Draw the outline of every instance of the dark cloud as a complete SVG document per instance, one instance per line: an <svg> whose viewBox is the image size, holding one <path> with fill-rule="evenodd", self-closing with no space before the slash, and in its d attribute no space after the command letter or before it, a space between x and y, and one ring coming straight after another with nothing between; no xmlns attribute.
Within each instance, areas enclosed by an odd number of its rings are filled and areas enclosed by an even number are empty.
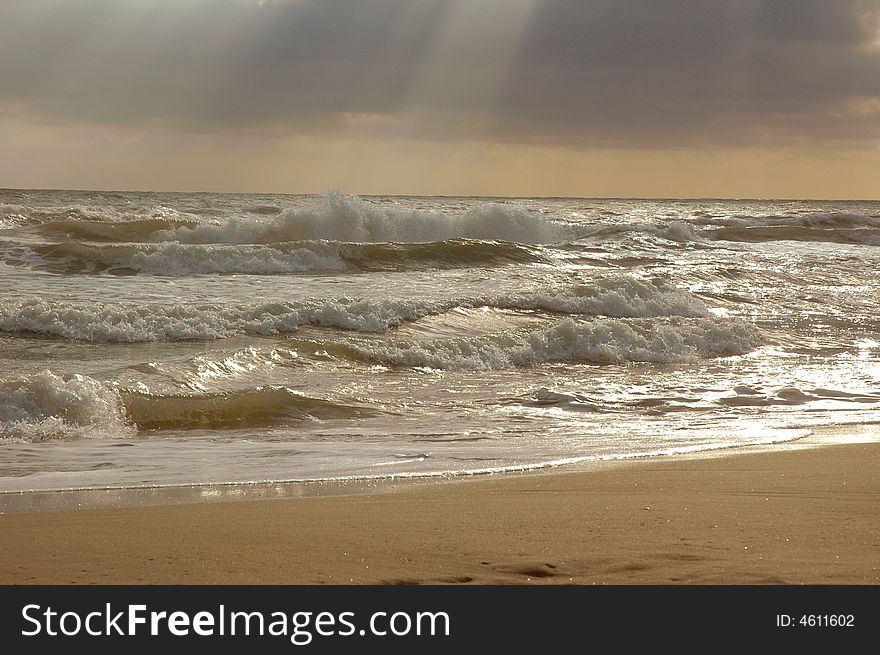
<svg viewBox="0 0 880 655"><path fill-rule="evenodd" d="M637 143L770 142L808 138L837 139L876 137L880 128L880 113L871 115L869 99L880 97L880 26L877 13L880 3L854 0L737 0L595 1L552 0L541 3L515 63L501 110L506 119L523 126L534 124L542 137L614 145L630 138ZM573 134L568 128L579 124L581 129Z"/></svg>
<svg viewBox="0 0 880 655"><path fill-rule="evenodd" d="M351 114L406 116L408 135L423 138L467 138L487 132L501 140L610 146L755 144L813 140L857 142L880 137L880 0L451 0L137 0L0 0L0 98L24 103L28 111L50 117L122 124L147 122L198 131L270 130L313 133L339 128ZM506 36L502 28L505 9L518 2L534 4L524 31ZM447 19L456 12L467 21L458 35ZM480 90L495 75L497 82L488 95ZM506 48L513 56L493 57Z"/></svg>
<svg viewBox="0 0 880 655"><path fill-rule="evenodd" d="M769 0L759 3L758 21L770 36L787 41L836 43L845 45L869 42L876 38L878 26L877 17L870 15L871 10L877 11L876 3L852 0Z"/></svg>
<svg viewBox="0 0 880 655"><path fill-rule="evenodd" d="M147 119L212 129L278 122L294 125L304 119L322 120L336 112L391 111L407 83L408 63L418 56L421 45L418 26L406 34L394 33L395 17L407 14L398 0L334 0L299 2L267 2L261 6L246 0L125 0L37 0L28 3L0 0L0 95L31 101L40 112L89 120L124 122ZM372 69L388 47L398 48L401 65Z"/></svg>

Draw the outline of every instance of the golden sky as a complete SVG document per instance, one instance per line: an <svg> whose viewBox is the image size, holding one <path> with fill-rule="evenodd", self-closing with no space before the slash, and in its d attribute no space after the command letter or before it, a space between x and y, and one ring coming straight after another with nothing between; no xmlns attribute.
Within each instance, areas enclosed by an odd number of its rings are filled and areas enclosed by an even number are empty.
<svg viewBox="0 0 880 655"><path fill-rule="evenodd" d="M33 0L27 3L0 0L0 187L242 191L307 193L336 188L350 193L551 196L880 198L880 0L344 0Z"/></svg>

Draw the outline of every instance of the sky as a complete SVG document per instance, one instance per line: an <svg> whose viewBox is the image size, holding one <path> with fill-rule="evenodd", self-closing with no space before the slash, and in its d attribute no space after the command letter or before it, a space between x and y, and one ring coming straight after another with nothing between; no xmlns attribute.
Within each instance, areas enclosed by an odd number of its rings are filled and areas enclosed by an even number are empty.
<svg viewBox="0 0 880 655"><path fill-rule="evenodd" d="M630 197L880 198L880 0L0 0L0 187L313 193L333 189L362 194L408 194Z"/></svg>

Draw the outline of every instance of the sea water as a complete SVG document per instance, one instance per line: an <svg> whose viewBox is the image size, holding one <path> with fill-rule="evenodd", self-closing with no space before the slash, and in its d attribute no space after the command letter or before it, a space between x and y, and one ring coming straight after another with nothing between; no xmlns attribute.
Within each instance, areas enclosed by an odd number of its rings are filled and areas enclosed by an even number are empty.
<svg viewBox="0 0 880 655"><path fill-rule="evenodd" d="M337 192L314 196L0 190L0 492L462 474L532 468L586 460L650 456L791 441L821 426L873 423L880 402L880 202L356 197Z"/></svg>

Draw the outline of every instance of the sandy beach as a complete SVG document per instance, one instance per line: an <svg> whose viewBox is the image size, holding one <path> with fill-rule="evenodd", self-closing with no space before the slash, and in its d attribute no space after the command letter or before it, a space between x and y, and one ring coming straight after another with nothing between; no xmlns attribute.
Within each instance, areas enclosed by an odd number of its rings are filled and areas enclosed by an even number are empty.
<svg viewBox="0 0 880 655"><path fill-rule="evenodd" d="M585 471L575 470L484 478L409 487L377 494L121 508L9 513L0 516L0 583L573 583L580 584L803 583L840 584L880 583L880 485L880 444L870 443L692 458L625 462Z"/></svg>

